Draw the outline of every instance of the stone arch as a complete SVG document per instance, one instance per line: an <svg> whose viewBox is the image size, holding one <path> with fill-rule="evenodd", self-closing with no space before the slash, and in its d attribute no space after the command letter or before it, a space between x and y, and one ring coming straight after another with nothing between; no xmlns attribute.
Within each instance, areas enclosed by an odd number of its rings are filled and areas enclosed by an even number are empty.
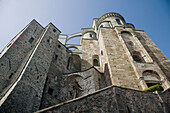
<svg viewBox="0 0 170 113"><path fill-rule="evenodd" d="M159 75L156 71L150 70L145 70L145 72L144 70L142 74L144 78L144 80L149 80L160 81L161 79Z"/></svg>
<svg viewBox="0 0 170 113"><path fill-rule="evenodd" d="M74 74L69 74L67 77L67 81L71 81L73 79L79 80L77 79L80 78L83 80L84 79L82 75L78 73L72 73Z"/></svg>
<svg viewBox="0 0 170 113"><path fill-rule="evenodd" d="M99 60L99 56L97 55L93 55L93 66L100 66Z"/></svg>
<svg viewBox="0 0 170 113"><path fill-rule="evenodd" d="M143 78L145 82L148 87L158 84L161 84L161 79L159 75L156 71L150 70L145 70L142 74Z"/></svg>
<svg viewBox="0 0 170 113"><path fill-rule="evenodd" d="M72 74L74 75L70 75L66 78L67 80L69 90L69 94L71 97L72 98L76 98L82 95L82 93L84 85L84 80L82 76L77 74Z"/></svg>
<svg viewBox="0 0 170 113"><path fill-rule="evenodd" d="M122 37L125 41L129 41L130 39L130 37L134 36L128 31L121 31L121 35Z"/></svg>
<svg viewBox="0 0 170 113"><path fill-rule="evenodd" d="M83 38L85 38L96 39L96 33L93 31L88 31L84 33L83 34Z"/></svg>
<svg viewBox="0 0 170 113"><path fill-rule="evenodd" d="M67 66L67 70L71 71L72 72L81 71L81 59L79 55L73 54L68 58Z"/></svg>
<svg viewBox="0 0 170 113"><path fill-rule="evenodd" d="M83 36L82 35L82 33L80 32L78 33L76 33L68 36L68 38L67 38L65 43L66 43L71 39L79 37Z"/></svg>
<svg viewBox="0 0 170 113"><path fill-rule="evenodd" d="M100 23L97 29L97 30L102 27L106 27L111 28L112 26L111 27L111 22L109 21L104 21Z"/></svg>
<svg viewBox="0 0 170 113"><path fill-rule="evenodd" d="M78 47L74 46L68 46L70 47L66 47L70 50L72 48L73 48L78 50Z"/></svg>

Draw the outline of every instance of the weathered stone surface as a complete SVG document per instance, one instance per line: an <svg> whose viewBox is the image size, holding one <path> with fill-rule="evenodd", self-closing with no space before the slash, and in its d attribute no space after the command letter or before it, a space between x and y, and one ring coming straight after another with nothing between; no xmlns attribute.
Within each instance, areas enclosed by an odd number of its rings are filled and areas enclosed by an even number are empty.
<svg viewBox="0 0 170 113"><path fill-rule="evenodd" d="M60 34L60 31L51 23L44 28L39 23L34 20L26 27L13 39L11 41L0 54L0 112L10 113L11 112L32 112L47 108L47 112L103 112L124 113L137 112L141 113L154 112L168 112L170 103L169 94L170 62L160 50L144 32L144 31L135 30L133 24L126 23L122 16L116 13L108 13L99 18L94 19L93 22L92 28L85 28L81 29L81 32L69 35L65 34ZM140 91L156 84L160 84L164 88L164 92L157 94L144 92ZM81 37L81 41L80 45L70 44L66 44L69 40L77 37Z"/></svg>
<svg viewBox="0 0 170 113"><path fill-rule="evenodd" d="M160 95L146 92L139 91L128 89L124 89L119 87L111 86L109 88L103 89L91 94L60 104L53 106L50 107L37 112L35 113L47 113L45 112L59 113L70 112L70 113L74 112L78 113L77 112L87 113L85 112L91 113L95 112L96 113L154 113L152 112L159 113L164 113L168 112L168 106L166 106L164 101L162 101L161 98L162 98L166 98L167 95L169 95L169 92L165 92L161 94L161 97L159 97Z"/></svg>
<svg viewBox="0 0 170 113"><path fill-rule="evenodd" d="M39 36L39 41L33 50L31 54L26 61L23 69L19 75L22 78L18 81L19 80L14 81L13 85L14 84L17 83L16 88L15 86L12 92L7 99L0 108L0 111L5 112L31 112L36 111L39 109L43 91L45 82L47 77L47 73L49 69L53 56L55 47L57 40L58 35L59 37L59 31L56 32L58 33L52 33L54 28L55 27L51 24L49 24L44 30L44 31L40 37ZM8 109L11 103L10 109ZM51 43L49 40L50 37ZM43 53L46 52L46 54Z"/></svg>
<svg viewBox="0 0 170 113"><path fill-rule="evenodd" d="M30 24L26 27L15 37L11 40L11 41L4 49L1 53L0 56L0 65L1 63L0 70L0 79L1 83L0 88L0 93L2 93L4 89L8 87L18 76L18 72L17 71L20 67L23 62L25 62L25 58L30 51L36 46L36 43L42 32L43 28L42 26L38 24L34 19ZM34 38L33 42L31 43L29 43L29 40L32 38Z"/></svg>

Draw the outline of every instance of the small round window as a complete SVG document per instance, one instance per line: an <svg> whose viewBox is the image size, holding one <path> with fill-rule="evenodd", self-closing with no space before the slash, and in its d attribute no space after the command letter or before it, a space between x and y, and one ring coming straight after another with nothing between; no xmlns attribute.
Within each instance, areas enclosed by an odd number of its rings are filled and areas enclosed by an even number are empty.
<svg viewBox="0 0 170 113"><path fill-rule="evenodd" d="M131 41L128 41L128 45L133 46L135 44Z"/></svg>

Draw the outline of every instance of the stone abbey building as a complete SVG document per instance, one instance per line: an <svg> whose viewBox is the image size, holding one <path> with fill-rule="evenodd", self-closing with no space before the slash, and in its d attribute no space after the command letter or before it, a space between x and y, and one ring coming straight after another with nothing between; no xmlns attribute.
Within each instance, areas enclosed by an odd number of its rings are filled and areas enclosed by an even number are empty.
<svg viewBox="0 0 170 113"><path fill-rule="evenodd" d="M44 112L53 113L102 113L166 113L170 112L170 62L167 58L148 36L146 34L143 30L136 30L133 24L129 23L126 23L125 19L118 13L107 13L100 17L93 19L93 23L91 28L82 28L81 32L70 35L61 34L60 30L51 23L44 28L36 20L32 20L24 29L13 38L0 54L0 113L28 113L33 112L46 113ZM163 92L147 92L142 90L146 89L157 84L161 85L163 88ZM69 40L77 37L81 37L81 41L80 45L66 44Z"/></svg>

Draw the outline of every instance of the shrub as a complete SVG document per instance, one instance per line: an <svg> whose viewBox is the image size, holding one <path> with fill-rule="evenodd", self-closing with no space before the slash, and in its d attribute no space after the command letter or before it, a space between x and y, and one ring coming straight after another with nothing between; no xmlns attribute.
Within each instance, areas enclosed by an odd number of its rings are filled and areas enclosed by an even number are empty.
<svg viewBox="0 0 170 113"><path fill-rule="evenodd" d="M163 91L163 87L161 85L157 84L155 85L150 87L144 90L145 91L151 92L158 91Z"/></svg>

